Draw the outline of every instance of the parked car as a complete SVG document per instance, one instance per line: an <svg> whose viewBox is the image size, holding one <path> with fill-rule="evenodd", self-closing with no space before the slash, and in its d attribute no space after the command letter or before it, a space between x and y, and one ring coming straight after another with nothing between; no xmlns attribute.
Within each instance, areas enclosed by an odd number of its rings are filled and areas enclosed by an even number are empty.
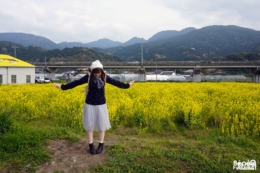
<svg viewBox="0 0 260 173"><path fill-rule="evenodd" d="M44 83L45 82L44 77L40 76L36 76L38 77L35 77L35 83Z"/></svg>
<svg viewBox="0 0 260 173"><path fill-rule="evenodd" d="M45 83L49 83L53 81L49 78L45 77L44 80Z"/></svg>

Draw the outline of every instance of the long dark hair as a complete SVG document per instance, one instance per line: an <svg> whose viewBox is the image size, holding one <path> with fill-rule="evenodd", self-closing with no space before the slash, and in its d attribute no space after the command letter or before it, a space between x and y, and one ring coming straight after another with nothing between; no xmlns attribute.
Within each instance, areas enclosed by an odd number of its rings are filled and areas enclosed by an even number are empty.
<svg viewBox="0 0 260 173"><path fill-rule="evenodd" d="M101 72L101 79L104 83L105 81L105 79L106 75L102 68L96 68L90 71L90 78L89 82L90 84L93 80L94 74L95 73Z"/></svg>

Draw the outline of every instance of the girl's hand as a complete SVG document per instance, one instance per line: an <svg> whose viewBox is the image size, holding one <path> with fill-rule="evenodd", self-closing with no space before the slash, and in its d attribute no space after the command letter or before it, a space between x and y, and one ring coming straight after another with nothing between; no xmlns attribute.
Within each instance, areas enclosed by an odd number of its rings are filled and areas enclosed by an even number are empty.
<svg viewBox="0 0 260 173"><path fill-rule="evenodd" d="M61 89L61 85L56 83L54 83L54 86L57 88Z"/></svg>
<svg viewBox="0 0 260 173"><path fill-rule="evenodd" d="M131 87L133 85L135 81L130 81L129 84Z"/></svg>

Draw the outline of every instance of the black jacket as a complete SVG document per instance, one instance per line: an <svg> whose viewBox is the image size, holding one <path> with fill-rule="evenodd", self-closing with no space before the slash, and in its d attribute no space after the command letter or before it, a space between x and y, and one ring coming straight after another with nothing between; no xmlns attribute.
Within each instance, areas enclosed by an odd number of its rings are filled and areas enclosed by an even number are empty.
<svg viewBox="0 0 260 173"><path fill-rule="evenodd" d="M90 82L86 99L85 98L85 103L93 105L101 105L106 103L105 92L105 88L103 87L99 89L96 84L93 83L95 82ZM89 75L85 75L80 79L67 84L62 84L61 87L62 90L66 90L71 89L79 85L81 85L87 83L88 83L88 79ZM107 75L106 76L106 83L107 83L111 84L120 88L126 89L130 87L131 86L127 83L124 83L114 79Z"/></svg>

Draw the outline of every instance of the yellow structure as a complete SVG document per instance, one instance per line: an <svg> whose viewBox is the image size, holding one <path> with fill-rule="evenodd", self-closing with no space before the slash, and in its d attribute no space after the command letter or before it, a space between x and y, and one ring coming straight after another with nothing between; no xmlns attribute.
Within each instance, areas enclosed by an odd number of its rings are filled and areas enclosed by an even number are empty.
<svg viewBox="0 0 260 173"><path fill-rule="evenodd" d="M0 54L0 84L14 84L31 83L35 83L35 66L31 64L16 58L9 55L4 54Z"/></svg>
<svg viewBox="0 0 260 173"><path fill-rule="evenodd" d="M9 55L1 54L0 55L0 67L8 67L6 66L11 67L34 67L34 65L28 63L13 57Z"/></svg>

